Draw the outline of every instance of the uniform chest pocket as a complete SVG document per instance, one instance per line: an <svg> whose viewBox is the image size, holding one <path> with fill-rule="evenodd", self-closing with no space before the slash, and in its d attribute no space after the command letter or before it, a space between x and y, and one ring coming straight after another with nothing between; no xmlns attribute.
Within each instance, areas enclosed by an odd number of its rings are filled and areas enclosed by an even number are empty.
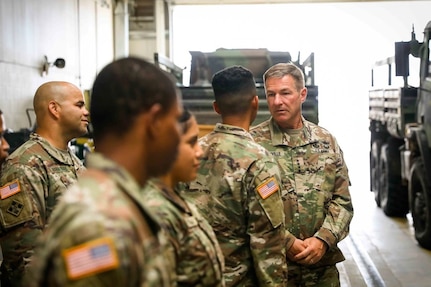
<svg viewBox="0 0 431 287"><path fill-rule="evenodd" d="M330 153L316 153L306 157L298 157L294 158L295 179L296 189L298 193L303 195L306 198L308 198L307 194L312 193L317 193L312 196L321 204L326 205L331 200L336 178L336 169L335 156Z"/></svg>

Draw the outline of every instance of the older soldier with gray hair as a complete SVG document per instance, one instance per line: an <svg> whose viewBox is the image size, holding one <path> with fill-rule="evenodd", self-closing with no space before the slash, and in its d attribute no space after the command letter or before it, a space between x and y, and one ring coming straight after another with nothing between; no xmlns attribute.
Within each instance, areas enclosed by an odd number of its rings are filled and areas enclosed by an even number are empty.
<svg viewBox="0 0 431 287"><path fill-rule="evenodd" d="M179 140L178 120L181 110L174 83L164 72L152 64L138 58L131 57L117 60L107 65L97 76L93 86L90 109L96 151L85 156L87 171L79 178L77 183L68 189L53 214L51 222L39 247L36 251L25 286L112 286L119 287L153 286L162 287L173 286L172 277L173 271L167 257L166 238L162 236L161 229L148 211L143 198L143 187L149 178L166 173L176 158Z"/></svg>
<svg viewBox="0 0 431 287"><path fill-rule="evenodd" d="M217 72L213 77L212 82L215 97L214 110L221 115L223 123L218 123L212 132L201 138L199 142L203 150L203 155L197 177L185 192L197 206L214 229L225 259L225 270L224 275L226 286L287 286L287 269L285 247L285 234L283 204L281 200L280 176L278 166L270 154L261 146L255 143L248 131L257 114L258 100L253 74L242 66L233 66Z"/></svg>
<svg viewBox="0 0 431 287"><path fill-rule="evenodd" d="M303 73L298 67L291 63L279 63L268 69L264 75L264 82L268 106L273 117L250 130L255 140L271 152L280 166L284 191L283 200L285 205L286 221L286 227L290 233L287 253L289 260L289 279L288 286L315 286L328 287L340 286L339 274L335 264L345 259L337 244L348 235L350 222L353 216L353 208L349 188L350 183L347 166L343 158L343 153L336 140L327 130L308 121L302 116L302 104L305 100L307 95Z"/></svg>
<svg viewBox="0 0 431 287"><path fill-rule="evenodd" d="M88 119L89 114L85 106L83 94L79 88L69 82L47 82L39 87L36 92L33 101L37 124L36 132L30 135L30 139L23 144L8 157L4 163L1 176L0 201L0 243L3 250L4 260L2 266L2 286L19 286L27 265L31 258L36 241L49 221L52 212L59 198L67 187L76 181L79 173L85 169L82 163L68 147L68 142L72 139L87 133Z"/></svg>

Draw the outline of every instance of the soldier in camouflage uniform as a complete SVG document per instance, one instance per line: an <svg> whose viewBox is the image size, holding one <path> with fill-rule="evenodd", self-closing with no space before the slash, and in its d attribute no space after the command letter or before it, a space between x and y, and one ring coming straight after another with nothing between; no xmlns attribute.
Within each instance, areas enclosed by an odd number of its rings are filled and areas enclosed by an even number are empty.
<svg viewBox="0 0 431 287"><path fill-rule="evenodd" d="M211 227L192 203L184 199L177 189L179 182L188 182L196 178L197 171L202 151L198 143L199 128L195 118L186 109L180 119L180 124L183 133L180 143L178 156L170 172L159 179L152 179L144 195L145 201L150 210L156 214L159 223L168 234L172 248L173 256L176 260L176 279L178 286L211 286L224 287L223 272L224 259L216 237Z"/></svg>
<svg viewBox="0 0 431 287"><path fill-rule="evenodd" d="M134 57L117 60L106 66L98 75L93 86L91 101L91 115L96 151L87 155L86 160L87 171L79 178L78 182L67 190L54 213L42 241L35 251L34 260L30 266L25 286L47 287L52 286L120 286L124 287L149 286L160 287L175 286L172 281L173 269L167 259L166 239L162 236L160 227L147 209L143 197L143 188L149 177L158 176L167 172L176 156L179 140L178 118L181 112L174 83L162 70L145 61Z"/></svg>
<svg viewBox="0 0 431 287"><path fill-rule="evenodd" d="M19 286L27 265L31 258L36 241L49 221L50 216L59 198L68 186L75 182L79 173L85 169L82 163L68 147L68 142L72 139L87 133L88 119L89 114L85 106L83 94L75 85L65 82L48 82L38 87L33 100L33 104L36 115L37 127L36 131L30 135L30 139L23 144L8 157L3 165L1 177L0 199L0 243L2 247L4 258L2 266L2 286Z"/></svg>
<svg viewBox="0 0 431 287"><path fill-rule="evenodd" d="M258 99L253 75L250 71L240 66L233 66L220 71L213 76L212 83L215 96L214 110L222 116L222 124L218 123L213 131L199 140L203 153L197 179L191 182L188 189L183 192L191 198L214 229L225 259L225 270L224 275L226 286L287 286L287 269L285 247L285 234L283 204L281 200L280 176L277 164L266 150L254 142L248 130L256 116L258 108Z"/></svg>
<svg viewBox="0 0 431 287"><path fill-rule="evenodd" d="M264 81L267 100L272 117L268 120L251 129L251 133L255 140L269 150L280 165L283 188L283 200L285 205L286 219L286 227L291 233L287 252L289 260L289 286L340 286L338 271L335 264L345 259L337 244L348 235L350 222L353 216L353 208L349 191L350 184L347 167L341 150L335 138L326 130L304 119L301 112L301 105L305 100L307 92L302 71L293 64L289 63L275 64L264 75Z"/></svg>

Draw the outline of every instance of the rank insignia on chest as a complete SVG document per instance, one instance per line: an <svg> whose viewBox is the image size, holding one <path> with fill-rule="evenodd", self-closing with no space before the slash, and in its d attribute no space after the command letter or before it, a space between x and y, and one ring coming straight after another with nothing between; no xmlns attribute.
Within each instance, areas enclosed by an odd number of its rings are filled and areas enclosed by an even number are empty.
<svg viewBox="0 0 431 287"><path fill-rule="evenodd" d="M4 199L13 195L21 191L19 182L17 181L19 180L14 180L16 181L11 182L0 188L0 195L1 199Z"/></svg>
<svg viewBox="0 0 431 287"><path fill-rule="evenodd" d="M279 187L275 178L273 177L271 177L260 184L257 188L257 190L262 199L265 199L271 195L279 190Z"/></svg>
<svg viewBox="0 0 431 287"><path fill-rule="evenodd" d="M106 237L90 241L74 247L63 250L62 254L64 261L65 259L67 274L70 279L77 279L117 268L119 264L118 256L112 238Z"/></svg>

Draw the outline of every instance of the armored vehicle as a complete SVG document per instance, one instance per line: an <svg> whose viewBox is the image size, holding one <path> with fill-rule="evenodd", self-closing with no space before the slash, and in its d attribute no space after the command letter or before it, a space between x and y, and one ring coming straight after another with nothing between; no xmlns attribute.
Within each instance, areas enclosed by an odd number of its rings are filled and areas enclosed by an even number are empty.
<svg viewBox="0 0 431 287"><path fill-rule="evenodd" d="M220 48L213 52L190 51L191 57L190 75L188 84L183 84L183 69L177 66L167 58L157 53L154 56L154 62L161 67L168 70L176 77L178 85L182 93L183 103L197 118L202 135L212 129L214 124L221 121L220 117L213 109L213 104L214 98L211 83L212 76L218 71L224 68L234 65L240 65L249 69L253 74L255 79L259 100L259 109L257 117L253 124L253 126L269 118L270 114L267 107L263 82L263 74L268 68L277 63L284 62L292 62L299 66L303 71L306 79L306 85L308 89L308 96L302 107L305 118L317 124L318 122L318 86L315 85L314 72L314 53L312 53L302 62L300 62L300 53L297 60L293 62L290 52L270 51L266 49L226 49Z"/></svg>
<svg viewBox="0 0 431 287"><path fill-rule="evenodd" d="M424 248L431 249L431 100L431 79L430 46L431 21L425 26L423 42L418 42L413 29L410 42L395 42L395 56L376 62L372 70L372 87L369 93L369 114L371 138L370 147L370 189L374 192L376 204L381 208L387 216L404 217L410 211L412 217L416 241ZM409 84L410 69L418 79L418 83L416 87ZM377 84L379 79L378 75L383 67L383 84Z"/></svg>

